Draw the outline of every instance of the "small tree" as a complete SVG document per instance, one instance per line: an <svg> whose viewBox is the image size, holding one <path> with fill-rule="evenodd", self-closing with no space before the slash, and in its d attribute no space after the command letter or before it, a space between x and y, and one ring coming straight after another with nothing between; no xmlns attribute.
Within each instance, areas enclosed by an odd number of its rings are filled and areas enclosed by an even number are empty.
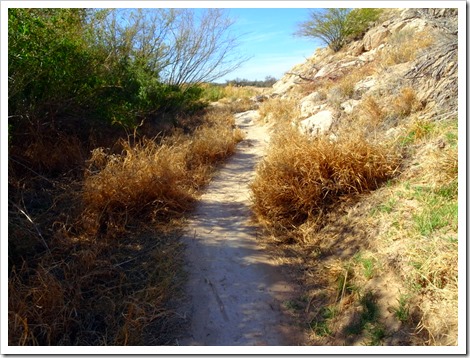
<svg viewBox="0 0 470 358"><path fill-rule="evenodd" d="M299 24L299 28L295 35L318 38L329 46L333 51L337 52L347 43L355 39L361 38L370 27L372 23L376 21L380 15L382 11L381 9L367 8L350 9L340 8L331 8L329 9L315 10L310 13L310 19Z"/></svg>
<svg viewBox="0 0 470 358"><path fill-rule="evenodd" d="M301 36L318 38L329 46L335 52L339 51L345 43L346 38L348 35L348 28L347 24L348 14L350 13L350 9L342 8L331 8L327 9L317 9L310 12L310 19L299 24L296 35Z"/></svg>

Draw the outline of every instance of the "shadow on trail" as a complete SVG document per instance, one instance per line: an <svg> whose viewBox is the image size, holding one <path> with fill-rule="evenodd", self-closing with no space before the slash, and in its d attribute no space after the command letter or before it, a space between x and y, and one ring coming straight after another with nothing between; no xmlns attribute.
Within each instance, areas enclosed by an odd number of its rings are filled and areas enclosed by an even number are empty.
<svg viewBox="0 0 470 358"><path fill-rule="evenodd" d="M248 132L246 140L240 143L236 154L228 160L216 175L198 204L194 214L187 227L187 234L182 238L186 246L187 269L189 278L187 289L190 302L185 312L190 322L189 333L179 343L183 345L245 346L262 345L297 345L301 339L299 334L293 334L294 328L289 322L289 318L283 311L283 303L290 299L294 291L292 285L282 276L280 269L258 245L257 240L258 227L251 220L252 216L249 183L253 180L256 165L262 157L265 142L259 127L254 129L250 114L239 116L239 125Z"/></svg>

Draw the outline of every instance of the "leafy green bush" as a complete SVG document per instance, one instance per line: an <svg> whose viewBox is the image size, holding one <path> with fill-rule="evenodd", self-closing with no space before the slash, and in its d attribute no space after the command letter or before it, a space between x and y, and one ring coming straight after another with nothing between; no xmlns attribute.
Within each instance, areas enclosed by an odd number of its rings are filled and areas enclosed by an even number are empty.
<svg viewBox="0 0 470 358"><path fill-rule="evenodd" d="M362 38L363 36L373 23L378 19L381 14L383 10L375 8L358 8L352 10L347 16L346 20L347 24L347 31L349 40L356 40Z"/></svg>
<svg viewBox="0 0 470 358"><path fill-rule="evenodd" d="M315 10L311 12L309 20L303 22L299 24L296 34L301 36L318 38L329 46L333 51L337 52L347 43L355 39L362 37L373 22L377 20L382 11L381 9L376 9L366 8L362 9L334 8Z"/></svg>
<svg viewBox="0 0 470 358"><path fill-rule="evenodd" d="M15 132L20 128L24 132L25 128L38 128L39 123L45 132L53 128L60 129L69 116L82 116L81 127L86 127L97 121L103 125L116 124L129 128L135 127L142 119L153 118L163 112L192 112L201 108L202 89L195 85L173 85L162 82L158 73L144 56L133 52L131 43L127 49L115 49L116 44L108 43L94 37L93 26L103 13L84 9L9 9L9 93L10 135L13 143L16 137ZM45 122L51 124L44 127Z"/></svg>

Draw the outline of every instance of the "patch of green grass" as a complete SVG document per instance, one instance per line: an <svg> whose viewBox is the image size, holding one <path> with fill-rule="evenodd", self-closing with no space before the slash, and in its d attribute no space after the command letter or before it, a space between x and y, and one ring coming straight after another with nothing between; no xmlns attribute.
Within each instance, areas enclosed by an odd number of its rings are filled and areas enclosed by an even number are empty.
<svg viewBox="0 0 470 358"><path fill-rule="evenodd" d="M376 262L374 258L367 257L363 257L361 253L357 253L353 258L353 260L361 265L363 269L363 273L364 275L367 279L371 279L374 275L376 270Z"/></svg>
<svg viewBox="0 0 470 358"><path fill-rule="evenodd" d="M435 125L431 122L427 121L418 120L411 125L408 132L401 137L399 142L401 146L406 146L414 144L420 140L428 137L434 129Z"/></svg>
<svg viewBox="0 0 470 358"><path fill-rule="evenodd" d="M296 300L288 300L284 302L284 304L287 309L296 311L301 310L303 309L303 305L299 302Z"/></svg>
<svg viewBox="0 0 470 358"><path fill-rule="evenodd" d="M459 181L455 180L451 182L451 183L443 185L435 190L434 193L439 196L440 196L445 199L457 199L458 193L458 182Z"/></svg>
<svg viewBox="0 0 470 358"><path fill-rule="evenodd" d="M372 215L376 215L378 213L390 214L393 210L396 204L397 204L397 200L393 197L391 198L385 202L380 204L376 207L372 209L371 213Z"/></svg>
<svg viewBox="0 0 470 358"><path fill-rule="evenodd" d="M413 215L413 219L416 230L423 236L428 236L432 234L436 231L449 225L452 229L457 230L458 220L458 202L455 200L449 200L449 196L453 195L454 188L450 187L443 187L436 192L432 191L429 191L425 194L421 193L419 199L423 206L422 210L417 214Z"/></svg>
<svg viewBox="0 0 470 358"><path fill-rule="evenodd" d="M412 215L413 225L416 232L423 236L427 237L434 233L438 230L447 227L457 231L458 221L458 203L456 199L458 192L458 184L456 180L452 182L433 189L431 186L409 186L407 198L417 200L420 204L420 210Z"/></svg>
<svg viewBox="0 0 470 358"><path fill-rule="evenodd" d="M367 330L367 335L370 340L368 343L369 346L376 346L381 345L382 340L385 336L386 332L384 326L381 324L375 324L367 323L365 327L366 332Z"/></svg>
<svg viewBox="0 0 470 358"><path fill-rule="evenodd" d="M325 306L327 307L322 307L318 315L315 319L310 322L310 327L317 335L322 336L329 336L332 332L329 326L329 321L338 315L338 309L334 306Z"/></svg>
<svg viewBox="0 0 470 358"><path fill-rule="evenodd" d="M457 146L458 142L458 134L455 132L448 132L444 134L446 135L445 136L447 141L451 147L453 147Z"/></svg>
<svg viewBox="0 0 470 358"><path fill-rule="evenodd" d="M407 322L408 321L410 317L409 306L409 295L405 295L401 294L398 300L398 305L397 307L393 309L395 314L395 315L399 321L403 322Z"/></svg>

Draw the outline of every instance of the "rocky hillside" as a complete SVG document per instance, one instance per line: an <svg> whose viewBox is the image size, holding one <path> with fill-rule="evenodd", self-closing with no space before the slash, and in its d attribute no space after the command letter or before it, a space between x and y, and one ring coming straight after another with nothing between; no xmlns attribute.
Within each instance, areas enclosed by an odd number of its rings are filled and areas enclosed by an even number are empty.
<svg viewBox="0 0 470 358"><path fill-rule="evenodd" d="M456 345L458 338L458 266L457 149L458 145L457 94L458 62L457 9L386 9L361 39L349 43L338 52L322 47L303 63L292 68L274 86L260 106L261 118L276 129L270 152L259 168L254 186L254 209L267 231L266 242L296 274L304 289L304 294L291 305L305 324L313 345Z"/></svg>
<svg viewBox="0 0 470 358"><path fill-rule="evenodd" d="M404 9L402 10L389 10L384 15L385 19L371 28L362 39L351 43L340 52L334 53L328 48L320 48L305 62L294 67L280 80L273 86L272 97L294 98L300 102L300 118L310 131L314 127L325 129L336 119L351 114L365 98L379 98L382 104L386 97L394 96L399 89L409 87L415 91L416 99L423 107L427 116L448 116L457 114L457 9Z"/></svg>

